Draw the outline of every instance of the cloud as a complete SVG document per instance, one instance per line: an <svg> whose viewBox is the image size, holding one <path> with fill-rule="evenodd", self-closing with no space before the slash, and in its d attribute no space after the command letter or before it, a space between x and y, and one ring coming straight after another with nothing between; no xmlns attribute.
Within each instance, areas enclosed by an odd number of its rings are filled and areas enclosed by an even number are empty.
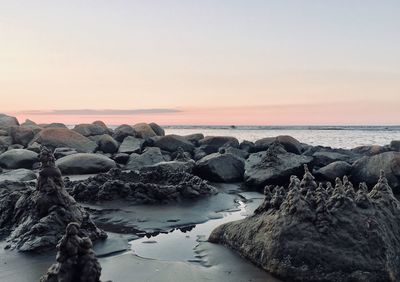
<svg viewBox="0 0 400 282"><path fill-rule="evenodd" d="M64 116L69 115L92 116L124 116L128 115L159 114L177 113L182 112L181 110L166 108L155 108L151 109L133 109L129 110L115 109L91 110L92 109L79 109L57 110L43 111L39 110L27 111L21 111L17 114L30 115L53 115L55 116L60 115Z"/></svg>

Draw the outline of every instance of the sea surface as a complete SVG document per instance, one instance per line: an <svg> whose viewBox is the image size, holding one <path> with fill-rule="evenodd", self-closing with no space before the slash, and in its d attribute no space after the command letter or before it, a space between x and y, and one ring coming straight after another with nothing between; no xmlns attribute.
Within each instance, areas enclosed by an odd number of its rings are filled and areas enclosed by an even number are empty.
<svg viewBox="0 0 400 282"><path fill-rule="evenodd" d="M186 135L196 133L202 133L206 136L231 136L235 137L240 141L247 140L253 142L262 138L269 137L274 137L280 135L289 135L299 140L300 142L312 145L316 145L327 146L335 148L352 148L365 145L388 145L393 140L400 140L400 126L239 126L235 127L227 126L163 126L167 134L171 134Z"/></svg>

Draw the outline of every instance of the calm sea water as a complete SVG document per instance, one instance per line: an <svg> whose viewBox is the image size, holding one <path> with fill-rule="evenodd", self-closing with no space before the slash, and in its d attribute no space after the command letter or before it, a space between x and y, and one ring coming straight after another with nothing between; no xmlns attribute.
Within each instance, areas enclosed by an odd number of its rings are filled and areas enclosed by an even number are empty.
<svg viewBox="0 0 400 282"><path fill-rule="evenodd" d="M272 137L280 135L290 135L302 142L312 145L317 145L328 146L336 148L352 148L364 145L387 145L393 140L400 140L400 126L239 126L233 128L229 126L165 126L166 134L171 134L186 135L196 133L202 133L206 136L234 136L240 141L244 140L255 141L262 138L268 137Z"/></svg>

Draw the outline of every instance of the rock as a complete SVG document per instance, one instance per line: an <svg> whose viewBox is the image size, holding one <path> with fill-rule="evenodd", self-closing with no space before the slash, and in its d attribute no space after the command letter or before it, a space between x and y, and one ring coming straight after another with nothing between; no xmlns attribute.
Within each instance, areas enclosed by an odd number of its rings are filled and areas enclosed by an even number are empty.
<svg viewBox="0 0 400 282"><path fill-rule="evenodd" d="M99 121L95 121L91 124L97 125L103 127L106 131L108 135L112 135L113 134L113 130L107 127L107 126L103 121L97 120Z"/></svg>
<svg viewBox="0 0 400 282"><path fill-rule="evenodd" d="M133 126L134 130L137 132L137 136L143 139L146 139L157 136L157 134L155 133L150 125L146 123L138 123Z"/></svg>
<svg viewBox="0 0 400 282"><path fill-rule="evenodd" d="M56 159L59 159L64 157L67 156L79 153L76 150L71 148L66 147L64 148L56 148L54 151L54 155Z"/></svg>
<svg viewBox="0 0 400 282"><path fill-rule="evenodd" d="M79 153L60 158L56 162L56 164L63 174L69 175L78 174L92 174L97 173L106 172L111 169L116 167L116 163L108 157L99 154Z"/></svg>
<svg viewBox="0 0 400 282"><path fill-rule="evenodd" d="M72 130L64 128L47 128L38 133L34 138L31 143L36 142L42 145L47 146L53 148L67 147L72 148L79 152L87 153L91 153L95 151L97 147L97 144L80 134Z"/></svg>
<svg viewBox="0 0 400 282"><path fill-rule="evenodd" d="M131 136L136 137L137 135L136 131L132 128L134 127L124 124L122 125L121 125L114 130L114 134L113 137L116 141L121 142L128 136Z"/></svg>
<svg viewBox="0 0 400 282"><path fill-rule="evenodd" d="M10 127L15 126L19 126L19 124L18 120L14 117L3 114L0 114L0 129L8 130Z"/></svg>
<svg viewBox="0 0 400 282"><path fill-rule="evenodd" d="M82 181L75 181L67 183L68 189L75 199L85 202L91 202L113 200L122 200L131 202L137 204L155 204L175 202L187 199L192 199L201 198L213 195L217 193L217 189L204 180L192 174L179 170L171 169L171 166L161 165L160 166L148 167L140 171L122 171L118 169L114 169L104 174L100 174Z"/></svg>
<svg viewBox="0 0 400 282"><path fill-rule="evenodd" d="M307 172L302 181L293 176L288 191L282 187L266 187L264 202L251 217L222 225L215 229L210 236L209 241L230 247L255 264L285 281L328 281L332 282L339 281L347 282L356 281L400 281L399 261L400 245L399 202L394 196L383 175L369 194L363 184L356 193L351 183L344 177L343 182L338 179L334 189L330 183L325 187L317 184L313 179L312 175Z"/></svg>
<svg viewBox="0 0 400 282"><path fill-rule="evenodd" d="M94 124L78 124L80 125L76 125L73 130L86 137L91 136L108 134L107 129L100 125Z"/></svg>
<svg viewBox="0 0 400 282"><path fill-rule="evenodd" d="M241 142L239 146L240 149L249 153L251 153L255 152L255 145L254 143L250 141L245 140Z"/></svg>
<svg viewBox="0 0 400 282"><path fill-rule="evenodd" d="M113 156L114 161L119 164L126 165L127 161L128 163L129 157L131 155L124 153L117 153L117 154Z"/></svg>
<svg viewBox="0 0 400 282"><path fill-rule="evenodd" d="M292 153L286 152L279 143L275 142L266 152L260 152L251 154L245 164L245 172L244 177L246 185L255 188L263 189L267 185L276 184L283 185L287 183L291 175L300 175L302 172L303 165L311 163L312 158L307 156L299 155Z"/></svg>
<svg viewBox="0 0 400 282"><path fill-rule="evenodd" d="M141 170L142 171L155 170L159 170L177 173L177 172L181 172L192 173L192 171L196 163L192 160L188 161L179 161L175 160L173 161L165 161L152 165L143 167Z"/></svg>
<svg viewBox="0 0 400 282"><path fill-rule="evenodd" d="M13 144L9 146L8 149L8 150L17 149L22 149L25 147L23 145L17 144Z"/></svg>
<svg viewBox="0 0 400 282"><path fill-rule="evenodd" d="M5 172L1 174L0 175L0 182L5 181L14 181L12 182L28 181L34 180L37 178L36 174L32 171L28 169L15 169L17 170L13 170Z"/></svg>
<svg viewBox="0 0 400 282"><path fill-rule="evenodd" d="M10 135L12 138L14 144L20 144L24 146L27 146L34 137L37 132L35 133L33 129L28 126L12 126L14 127L10 127Z"/></svg>
<svg viewBox="0 0 400 282"><path fill-rule="evenodd" d="M123 141L119 148L118 152L121 153L129 153L127 154L136 153L141 153L143 145L145 141L144 139L134 137L130 136L127 136Z"/></svg>
<svg viewBox="0 0 400 282"><path fill-rule="evenodd" d="M20 124L22 126L38 126L35 122L29 119L26 119L24 123Z"/></svg>
<svg viewBox="0 0 400 282"><path fill-rule="evenodd" d="M246 160L250 154L246 151L241 149L230 147L224 149L226 154L227 153L237 156L236 157L242 158L240 159Z"/></svg>
<svg viewBox="0 0 400 282"><path fill-rule="evenodd" d="M244 160L233 155L228 153L215 153L210 155L206 156L197 162L194 169L194 173L205 179L218 182L235 182L243 180L244 166Z"/></svg>
<svg viewBox="0 0 400 282"><path fill-rule="evenodd" d="M207 153L203 151L203 150L199 148L195 148L193 154L194 157L192 158L196 161L200 160L201 159L206 156L207 156Z"/></svg>
<svg viewBox="0 0 400 282"><path fill-rule="evenodd" d="M39 157L42 164L42 168L35 188L27 185L21 187L20 181L14 184L2 187L0 195L0 232L5 237L7 244L7 248L22 251L33 251L42 252L46 250L54 249L66 227L71 222L76 222L81 225L81 234L89 237L93 240L104 239L107 235L94 224L91 220L88 213L66 192L62 178L61 172L55 167L54 158L49 150L44 147Z"/></svg>
<svg viewBox="0 0 400 282"><path fill-rule="evenodd" d="M163 128L157 124L155 123L150 123L149 125L154 132L157 136L165 136L165 132Z"/></svg>
<svg viewBox="0 0 400 282"><path fill-rule="evenodd" d="M188 141L192 143L193 145L197 146L199 145L199 141L203 139L204 139L204 135L200 133L194 133L196 134L192 134L183 136L183 138L184 138Z"/></svg>
<svg viewBox="0 0 400 282"><path fill-rule="evenodd" d="M318 167L326 166L327 165L333 162L338 161L348 161L349 159L350 158L346 155L339 153L335 152L321 151L316 151L312 156L314 160L313 159L313 164Z"/></svg>
<svg viewBox="0 0 400 282"><path fill-rule="evenodd" d="M50 123L52 124L38 125L44 128L58 128L67 129L67 126L65 124L61 123Z"/></svg>
<svg viewBox="0 0 400 282"><path fill-rule="evenodd" d="M351 180L356 183L364 182L368 185L372 185L378 181L380 173L380 169L384 171L389 182L389 185L393 188L396 193L400 192L400 152L387 152L369 157L364 157L358 160L353 164L351 172Z"/></svg>
<svg viewBox="0 0 400 282"><path fill-rule="evenodd" d="M57 250L58 250L56 258L57 262L50 267L46 274L40 278L40 282L56 282L60 281L89 282L87 281L96 282L100 282L101 271L101 267L94 253L92 241L88 238L79 236L80 232L80 224L73 222L68 224L65 235L62 237L57 246Z"/></svg>
<svg viewBox="0 0 400 282"><path fill-rule="evenodd" d="M178 150L180 146L184 151L188 152L192 152L194 150L194 146L191 142L187 141L184 137L176 135L167 135L159 138L154 142L154 146L166 151L170 152L174 152Z"/></svg>
<svg viewBox="0 0 400 282"><path fill-rule="evenodd" d="M28 150L22 149L12 149L1 154L0 157L0 166L4 168L11 169L15 169L22 168L31 169L33 164L38 161L38 154L34 152Z"/></svg>
<svg viewBox="0 0 400 282"><path fill-rule="evenodd" d="M350 150L356 154L366 156L371 156L379 154L385 152L389 151L388 148L382 146L376 145L369 145L365 146L360 146L352 149Z"/></svg>
<svg viewBox="0 0 400 282"><path fill-rule="evenodd" d="M324 180L333 181L337 178L341 178L347 175L350 175L352 166L348 163L344 161L337 161L329 164L328 165L321 168L315 172L315 176L319 179Z"/></svg>
<svg viewBox="0 0 400 282"><path fill-rule="evenodd" d="M133 170L138 170L146 166L150 166L164 161L164 159L160 149L156 147L147 147L142 154L140 154L132 153L129 158L128 162L126 166L126 169Z"/></svg>
<svg viewBox="0 0 400 282"><path fill-rule="evenodd" d="M99 150L100 150L105 153L110 153L112 154L118 151L119 145L119 143L113 138L109 135L107 134L103 134L105 135L101 135L100 139L98 141Z"/></svg>
<svg viewBox="0 0 400 282"><path fill-rule="evenodd" d="M392 141L391 141L390 145L390 149L393 151L398 151L399 153L400 149L400 140L394 140Z"/></svg>
<svg viewBox="0 0 400 282"><path fill-rule="evenodd" d="M239 147L239 143L237 139L233 137L223 136L208 136L203 139L199 141L200 148L208 154L214 153L218 152L219 149L223 147L232 147L237 148Z"/></svg>
<svg viewBox="0 0 400 282"><path fill-rule="evenodd" d="M33 143L32 143L27 147L27 151L28 150L32 151L36 153L40 153L41 149L41 145L39 143L35 142Z"/></svg>
<svg viewBox="0 0 400 282"><path fill-rule="evenodd" d="M8 130L4 130L0 129L0 136L9 136Z"/></svg>
<svg viewBox="0 0 400 282"><path fill-rule="evenodd" d="M255 144L255 151L257 152L262 151L266 151L272 143L277 142L281 144L287 152L293 153L296 154L301 154L302 152L302 146L300 142L296 139L290 136L286 135L279 135L281 136L264 138L256 141Z"/></svg>
<svg viewBox="0 0 400 282"><path fill-rule="evenodd" d="M12 145L13 141L12 142L12 137L8 136L0 136L0 146L6 148L7 148Z"/></svg>

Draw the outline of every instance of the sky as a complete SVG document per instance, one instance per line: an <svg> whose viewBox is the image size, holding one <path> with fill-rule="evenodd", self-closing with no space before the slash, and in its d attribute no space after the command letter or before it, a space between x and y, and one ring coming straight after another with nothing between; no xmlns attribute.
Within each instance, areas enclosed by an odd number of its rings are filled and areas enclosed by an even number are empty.
<svg viewBox="0 0 400 282"><path fill-rule="evenodd" d="M400 0L337 0L333 1L313 0L217 0L164 0L130 1L114 0L0 1L0 112L15 115L21 120L28 118L41 123L56 121L68 123L89 122L100 119L110 124L145 122L155 121L161 124L269 125L400 124Z"/></svg>

